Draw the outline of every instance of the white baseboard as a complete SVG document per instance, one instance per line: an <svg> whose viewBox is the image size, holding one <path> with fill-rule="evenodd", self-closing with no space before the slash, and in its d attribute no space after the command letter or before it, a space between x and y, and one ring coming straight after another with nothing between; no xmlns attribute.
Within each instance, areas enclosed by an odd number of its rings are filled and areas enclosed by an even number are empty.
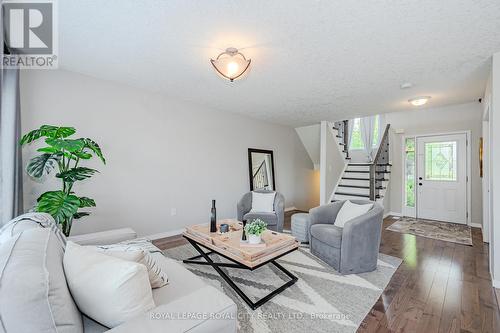
<svg viewBox="0 0 500 333"><path fill-rule="evenodd" d="M482 229L482 224L476 223L470 223L469 225L470 227L474 227Z"/></svg>
<svg viewBox="0 0 500 333"><path fill-rule="evenodd" d="M289 207L285 208L284 212L285 211L286 212L295 210L299 210L294 206Z"/></svg>
<svg viewBox="0 0 500 333"><path fill-rule="evenodd" d="M149 235L144 237L151 240L155 240L165 238L179 235L183 233L186 229L185 228L181 228L183 229L179 229L165 232Z"/></svg>
<svg viewBox="0 0 500 333"><path fill-rule="evenodd" d="M401 213L393 212L391 211L389 212L385 214L384 214L383 218L385 218L389 216L394 216L401 217L402 215Z"/></svg>

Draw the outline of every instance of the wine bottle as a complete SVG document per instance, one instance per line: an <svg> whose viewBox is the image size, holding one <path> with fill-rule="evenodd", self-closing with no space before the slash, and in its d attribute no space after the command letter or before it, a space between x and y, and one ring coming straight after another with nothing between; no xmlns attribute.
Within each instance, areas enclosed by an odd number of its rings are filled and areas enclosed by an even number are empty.
<svg viewBox="0 0 500 333"><path fill-rule="evenodd" d="M211 216L210 225L210 232L215 232L217 231L217 227L216 222L217 222L216 215L216 201L214 200L212 200Z"/></svg>
<svg viewBox="0 0 500 333"><path fill-rule="evenodd" d="M247 237L245 229L247 222L247 220L243 220L242 222L243 226L242 233L242 239L240 240L244 241L247 241Z"/></svg>

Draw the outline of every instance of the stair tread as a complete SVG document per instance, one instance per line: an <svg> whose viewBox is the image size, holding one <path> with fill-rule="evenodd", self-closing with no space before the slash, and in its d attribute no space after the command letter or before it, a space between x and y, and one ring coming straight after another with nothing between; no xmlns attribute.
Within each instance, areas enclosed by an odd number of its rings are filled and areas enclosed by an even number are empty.
<svg viewBox="0 0 500 333"><path fill-rule="evenodd" d="M367 178L363 178L349 177L343 177L340 179L353 180L365 180L369 181L371 179ZM389 181L388 179L382 178L378 179L378 178L375 180L380 181Z"/></svg>
<svg viewBox="0 0 500 333"><path fill-rule="evenodd" d="M369 198L370 196L371 195L360 194L348 193L340 192L336 192L335 195L343 195L347 196L364 197ZM382 196L378 195L374 198L378 199L384 197Z"/></svg>
<svg viewBox="0 0 500 333"><path fill-rule="evenodd" d="M369 195L367 194L358 194L350 193L340 192L336 192L335 195L343 195L350 196L365 197L369 197Z"/></svg>
<svg viewBox="0 0 500 333"><path fill-rule="evenodd" d="M371 179L367 178L351 177L343 177L340 179L353 180L364 180L368 181Z"/></svg>
<svg viewBox="0 0 500 333"><path fill-rule="evenodd" d="M352 173L368 173L371 171L361 170L345 170L345 172ZM389 171L375 171L375 173L382 174L382 173L387 174L392 173Z"/></svg>
<svg viewBox="0 0 500 333"><path fill-rule="evenodd" d="M354 166L369 166L373 164L374 163L360 162L352 162L348 164ZM380 166L392 166L392 164L388 163L381 163L376 165Z"/></svg>
<svg viewBox="0 0 500 333"><path fill-rule="evenodd" d="M365 186L353 185L347 185L339 184L338 187L345 187L354 188L367 189L371 188L369 186Z"/></svg>
<svg viewBox="0 0 500 333"><path fill-rule="evenodd" d="M370 186L351 185L349 185L339 184L338 187L344 187L355 188L366 189L370 189ZM380 187L377 187L375 188L379 190L386 189L386 187L382 187L378 186Z"/></svg>

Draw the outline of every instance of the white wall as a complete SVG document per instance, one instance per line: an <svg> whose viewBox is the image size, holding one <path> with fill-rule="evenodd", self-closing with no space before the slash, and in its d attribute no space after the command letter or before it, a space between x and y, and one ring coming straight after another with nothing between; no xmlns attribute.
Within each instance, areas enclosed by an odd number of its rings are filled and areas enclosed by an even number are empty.
<svg viewBox="0 0 500 333"><path fill-rule="evenodd" d="M314 125L299 127L295 129L308 153L313 163L316 170L319 170L320 158L320 124L314 124Z"/></svg>
<svg viewBox="0 0 500 333"><path fill-rule="evenodd" d="M320 171L322 175L321 186L321 198L320 200L321 204L326 204L330 202L330 199L345 169L347 163L336 138L336 133L332 130L333 124L322 120L321 125L320 156Z"/></svg>
<svg viewBox="0 0 500 333"><path fill-rule="evenodd" d="M67 71L23 71L21 79L23 133L44 124L73 126L78 129L77 135L92 138L101 145L108 162L105 167L96 160L89 165L100 170L100 174L76 187L75 193L95 198L97 205L91 216L75 222L73 234L130 226L141 235L161 233L179 229L187 225L208 222L211 199L217 199L218 218L235 217L237 200L249 189L247 152L248 147L274 150L277 191L284 193L287 207L294 206L301 209L308 209L318 204L318 178L308 155L293 128L276 125L234 114L211 110L199 105L183 103L167 97L119 84L96 79ZM39 184L25 177L25 209L31 208L39 194L46 190L59 188L55 180ZM24 150L24 164L33 154L34 146ZM171 208L176 208L177 216L171 216Z"/></svg>
<svg viewBox="0 0 500 333"><path fill-rule="evenodd" d="M401 213L402 203L403 199L402 194L402 174L403 170L402 151L402 135L410 135L429 134L443 132L470 130L472 135L471 149L472 153L471 167L472 206L471 219L472 223L482 224L482 200L481 179L479 175L479 160L478 153L479 141L482 131L482 113L483 109L480 103L474 102L465 104L448 106L439 108L419 109L385 114L386 121L393 129L391 136L391 155L392 165L390 179L390 211L397 213ZM394 130L403 129L405 134L395 134Z"/></svg>

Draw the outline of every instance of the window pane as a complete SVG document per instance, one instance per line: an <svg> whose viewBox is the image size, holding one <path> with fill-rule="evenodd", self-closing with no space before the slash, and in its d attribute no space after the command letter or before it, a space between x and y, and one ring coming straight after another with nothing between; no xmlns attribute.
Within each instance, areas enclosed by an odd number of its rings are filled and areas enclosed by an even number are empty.
<svg viewBox="0 0 500 333"><path fill-rule="evenodd" d="M351 135L350 149L364 149L364 145L362 139L361 140L360 123L360 118L355 118L354 120L353 127Z"/></svg>
<svg viewBox="0 0 500 333"><path fill-rule="evenodd" d="M407 207L415 207L415 138L407 138L405 141L405 199L405 203Z"/></svg>
<svg viewBox="0 0 500 333"><path fill-rule="evenodd" d="M379 122L380 116L376 116L375 118L373 130L373 148L378 147L379 143L379 126L380 126Z"/></svg>
<svg viewBox="0 0 500 333"><path fill-rule="evenodd" d="M453 141L454 142L437 142L425 143L425 180L450 181L457 181L457 150L456 152L457 142Z"/></svg>

